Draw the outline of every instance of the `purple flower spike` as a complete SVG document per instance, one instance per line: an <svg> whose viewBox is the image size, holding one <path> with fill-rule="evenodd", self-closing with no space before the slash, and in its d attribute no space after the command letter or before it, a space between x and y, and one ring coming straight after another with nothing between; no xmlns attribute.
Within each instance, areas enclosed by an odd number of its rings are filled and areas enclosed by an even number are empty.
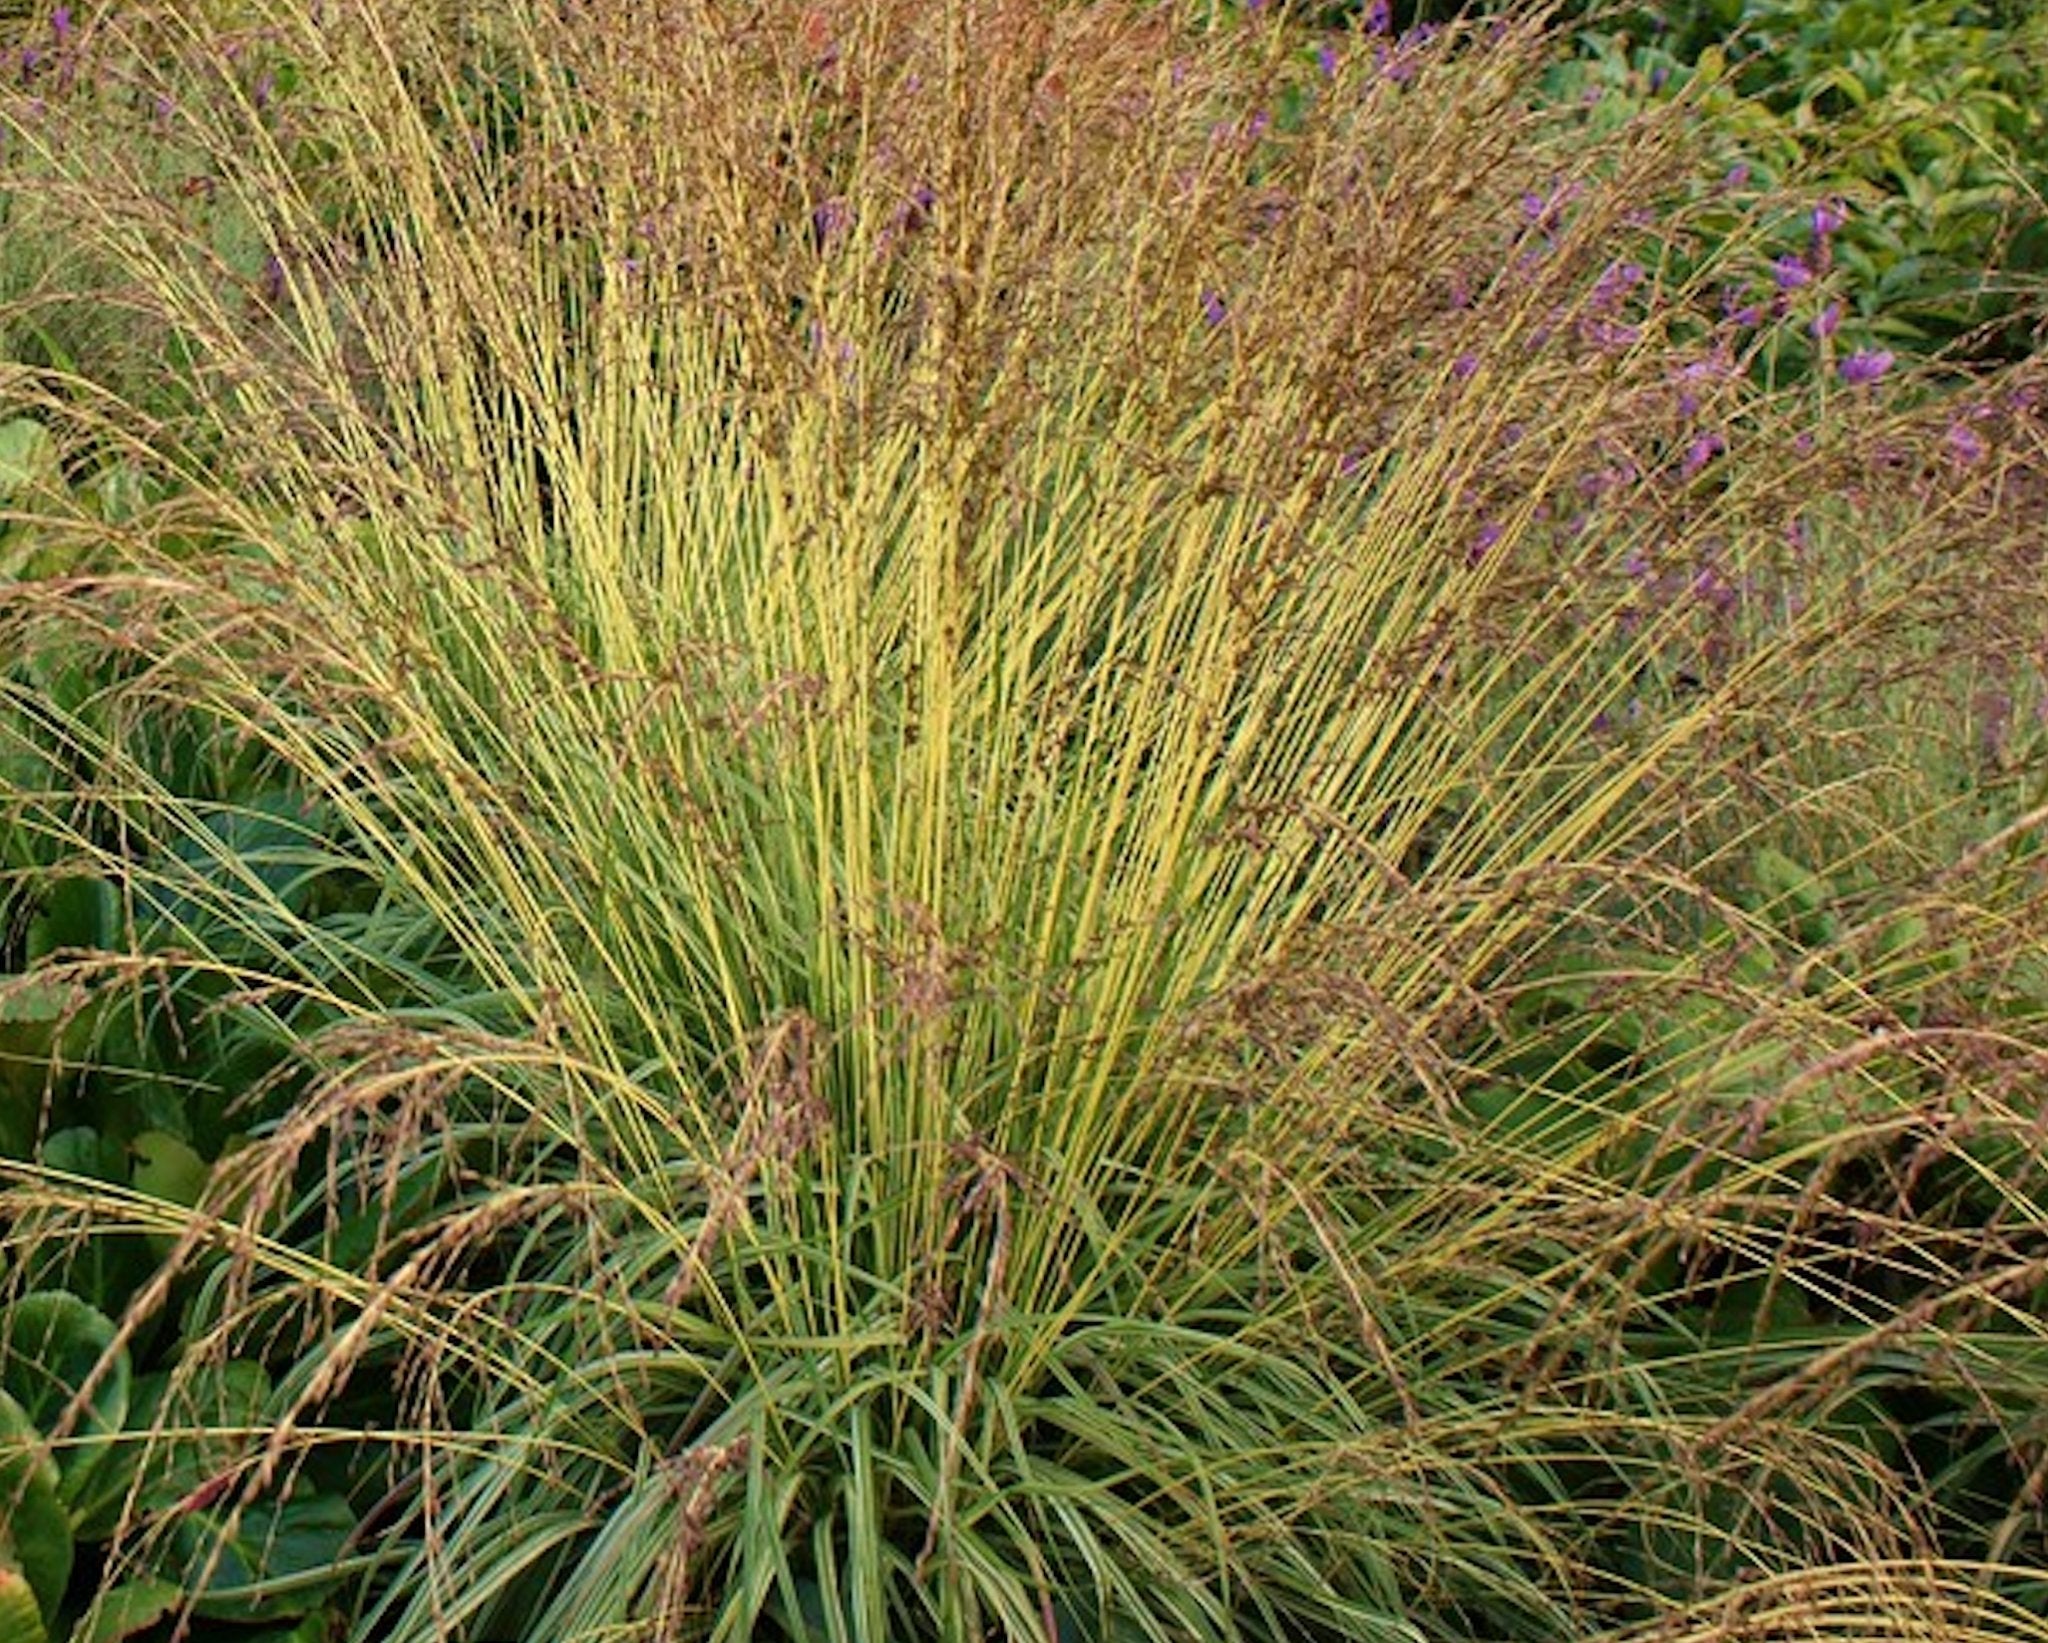
<svg viewBox="0 0 2048 1643"><path fill-rule="evenodd" d="M51 28L53 37L60 46L67 40L73 29L73 18L70 6L58 6L53 12L51 19Z"/></svg>
<svg viewBox="0 0 2048 1643"><path fill-rule="evenodd" d="M1779 289L1789 291L1807 286L1813 280L1813 273L1803 258L1793 254L1788 254L1777 258L1773 266L1775 281Z"/></svg>
<svg viewBox="0 0 2048 1643"><path fill-rule="evenodd" d="M1842 314L1842 304L1838 301L1830 301L1812 321L1811 327L1812 333L1817 339L1826 340L1834 335L1839 325Z"/></svg>
<svg viewBox="0 0 2048 1643"><path fill-rule="evenodd" d="M814 245L821 250L829 249L845 236L852 224L852 212L843 199L835 197L827 199L814 208L811 217Z"/></svg>
<svg viewBox="0 0 2048 1643"><path fill-rule="evenodd" d="M1325 41L1317 47L1316 58L1320 72L1325 79L1335 79L1338 63L1338 54L1336 48L1332 43Z"/></svg>
<svg viewBox="0 0 2048 1643"><path fill-rule="evenodd" d="M1498 521L1487 521L1476 533L1467 555L1467 563L1476 566L1501 539L1504 534L1504 528Z"/></svg>
<svg viewBox="0 0 2048 1643"><path fill-rule="evenodd" d="M1585 328L1586 339L1596 348L1608 352L1621 352L1633 347L1640 342L1643 334L1641 326L1597 318Z"/></svg>
<svg viewBox="0 0 2048 1643"><path fill-rule="evenodd" d="M1597 309L1610 308L1645 278L1645 270L1641 264L1633 261L1610 264L1603 272L1592 291L1592 300Z"/></svg>
<svg viewBox="0 0 2048 1643"><path fill-rule="evenodd" d="M1391 0L1372 0L1365 13L1364 27L1366 34L1381 35L1389 32L1392 26Z"/></svg>
<svg viewBox="0 0 2048 1643"><path fill-rule="evenodd" d="M1751 174L1751 167L1746 163L1737 163L1729 168L1722 178L1722 185L1725 189L1734 190L1744 187L1749 181Z"/></svg>
<svg viewBox="0 0 2048 1643"><path fill-rule="evenodd" d="M1457 356L1452 363L1451 369L1453 377L1461 381L1468 379L1478 371L1479 362L1476 354L1468 351Z"/></svg>
<svg viewBox="0 0 2048 1643"><path fill-rule="evenodd" d="M1739 327L1751 327L1759 323L1762 313L1759 304L1745 300L1746 294L1740 286L1730 285L1723 288L1721 295L1721 307L1724 317L1731 323Z"/></svg>
<svg viewBox="0 0 2048 1643"><path fill-rule="evenodd" d="M1958 421L1949 428L1946 438L1946 445L1951 456L1959 463L1966 466L1973 465L1984 458L1987 448L1984 439L1965 423Z"/></svg>
<svg viewBox="0 0 2048 1643"><path fill-rule="evenodd" d="M1205 320L1211 327L1221 326L1228 316L1228 308L1221 294L1213 289L1204 292L1200 300Z"/></svg>
<svg viewBox="0 0 2048 1643"><path fill-rule="evenodd" d="M1713 458L1726 450L1726 442L1720 434L1709 433L1697 437L1688 444L1682 460L1681 471L1684 477L1691 478L1707 465Z"/></svg>
<svg viewBox="0 0 2048 1643"><path fill-rule="evenodd" d="M1813 238L1823 241L1844 226L1848 219L1847 208L1837 201L1824 201L1813 210L1811 221Z"/></svg>
<svg viewBox="0 0 2048 1643"><path fill-rule="evenodd" d="M1858 350L1841 361L1837 369L1843 381L1853 386L1867 385L1875 382L1889 371L1894 362L1894 356L1889 350Z"/></svg>

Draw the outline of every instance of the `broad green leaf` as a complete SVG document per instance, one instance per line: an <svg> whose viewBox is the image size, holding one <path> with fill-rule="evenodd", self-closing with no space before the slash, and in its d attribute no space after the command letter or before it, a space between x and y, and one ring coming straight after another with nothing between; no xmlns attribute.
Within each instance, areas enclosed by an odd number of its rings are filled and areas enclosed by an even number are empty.
<svg viewBox="0 0 2048 1643"><path fill-rule="evenodd" d="M0 977L0 1027L19 1025L46 1025L61 1019L72 998L72 988L46 978L23 975Z"/></svg>
<svg viewBox="0 0 2048 1643"><path fill-rule="evenodd" d="M57 472L57 457L54 440L46 427L33 419L17 418L0 425L0 503L5 501Z"/></svg>
<svg viewBox="0 0 2048 1643"><path fill-rule="evenodd" d="M92 489L99 506L100 517L109 524L119 525L131 522L143 512L148 502L148 489L140 471L133 462L117 462L102 470L92 482Z"/></svg>
<svg viewBox="0 0 2048 1643"><path fill-rule="evenodd" d="M92 1127L76 1126L57 1131L44 1139L39 1160L46 1169L112 1183L124 1182L128 1163L124 1148Z"/></svg>
<svg viewBox="0 0 2048 1643"><path fill-rule="evenodd" d="M66 1643L117 1643L156 1624L174 1612L182 1601L183 1589L169 1581L151 1578L121 1584L102 1593L74 1628Z"/></svg>
<svg viewBox="0 0 2048 1643"><path fill-rule="evenodd" d="M75 1295L62 1291L41 1291L22 1296L0 1311L0 1384L55 1447L62 1496L69 1504L104 1453L111 1435L119 1431L127 1414L131 1373L126 1348L117 1345L117 1327L105 1315ZM90 1381L91 1393L61 1440L54 1433Z"/></svg>
<svg viewBox="0 0 2048 1643"><path fill-rule="evenodd" d="M132 1391L128 1427L90 1479L88 1490L73 1504L77 1538L88 1542L112 1535L132 1496L137 1510L166 1510L237 1463L246 1452L247 1434L258 1425L271 1389L268 1374L257 1363L235 1359L225 1364L209 1363L175 1373L157 1372L137 1376Z"/></svg>
<svg viewBox="0 0 2048 1643"><path fill-rule="evenodd" d="M31 961L66 949L105 951L121 944L123 917L119 896L111 883L97 876L73 876L58 879L43 893L42 908L29 925L26 952Z"/></svg>
<svg viewBox="0 0 2048 1643"><path fill-rule="evenodd" d="M317 1607L342 1579L335 1569L357 1520L347 1502L337 1497L314 1495L285 1502L258 1502L237 1515L227 1510L200 1510L185 1515L173 1539L177 1555L183 1562L186 1581L197 1591L194 1612L211 1619L250 1621L299 1617Z"/></svg>
<svg viewBox="0 0 2048 1643"><path fill-rule="evenodd" d="M0 1549L8 1566L19 1571L33 1591L44 1619L53 1615L69 1581L74 1555L73 1539L58 1488L58 1469L46 1443L18 1401L0 1390L0 1508Z"/></svg>
<svg viewBox="0 0 2048 1643"><path fill-rule="evenodd" d="M133 1164L132 1184L140 1191L187 1208L198 1203L209 1173L209 1166L199 1153L183 1140L166 1132L153 1130L139 1135L128 1145Z"/></svg>
<svg viewBox="0 0 2048 1643"><path fill-rule="evenodd" d="M26 975L0 977L0 1093L33 1100L39 1108L51 1068L52 1048L66 1009L74 1006L72 989L45 979Z"/></svg>
<svg viewBox="0 0 2048 1643"><path fill-rule="evenodd" d="M11 1643L45 1643L48 1637L34 1592L24 1574L9 1565L5 1531L0 1529L0 1637Z"/></svg>

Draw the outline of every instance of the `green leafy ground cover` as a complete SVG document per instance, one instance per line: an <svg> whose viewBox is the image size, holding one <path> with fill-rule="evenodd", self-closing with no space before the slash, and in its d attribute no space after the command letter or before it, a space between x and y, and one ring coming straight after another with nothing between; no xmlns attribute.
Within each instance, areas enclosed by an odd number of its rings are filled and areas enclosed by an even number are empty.
<svg viewBox="0 0 2048 1643"><path fill-rule="evenodd" d="M2048 1007L2041 388L2016 282L1988 342L1938 279L1881 268L1841 143L1680 41L1657 88L1636 49L1514 18L1433 30L1107 4L510 6L479 15L362 3L73 7L9 19L0 275L0 1638L115 1639L1730 1639L2038 1636L2047 1602L2042 1083ZM1900 260L1954 252L1900 218Z"/></svg>

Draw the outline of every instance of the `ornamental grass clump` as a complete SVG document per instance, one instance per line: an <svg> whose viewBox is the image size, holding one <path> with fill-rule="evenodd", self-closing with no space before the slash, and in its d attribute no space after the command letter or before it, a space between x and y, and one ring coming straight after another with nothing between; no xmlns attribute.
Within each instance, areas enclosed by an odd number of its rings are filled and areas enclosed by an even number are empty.
<svg viewBox="0 0 2048 1643"><path fill-rule="evenodd" d="M165 363L155 392L85 358L0 377L66 459L10 516L36 548L0 593L19 882L106 887L103 939L51 945L33 974L79 997L44 1081L52 1110L133 1104L199 1166L188 1209L40 1153L4 1167L17 1288L78 1285L86 1251L146 1231L154 1257L118 1290L126 1352L175 1333L160 1408L239 1373L255 1412L141 1426L126 1447L164 1457L199 1429L224 1450L168 1500L143 1459L70 1606L172 1578L163 1613L243 1621L312 1609L361 1639L1782 1637L1793 1624L2020 1636L1994 1575L2021 1542L1961 1549L1859 1373L1902 1341L2011 1347L1999 1399L2039 1381L2019 1294L2039 1278L2039 1162L2019 1081L2039 1074L2039 994L2015 979L2004 1037L1941 1038L1933 1011L2039 908L2010 828L1919 907L1820 924L1838 892L1750 870L1787 824L1847 870L1860 780L1811 789L1806 728L1840 738L1877 669L1909 649L1935 678L1984 578L2026 601L2039 423L2014 382L1974 464L1936 460L1956 415L1763 393L1748 365L1768 339L1722 300L1731 283L1772 288L1771 200L1704 234L1683 105L1592 141L1581 111L1541 103L1541 22L1315 39L1274 8L1207 30L1125 4L510 4L480 12L256 1L95 12L4 104L10 208L96 268ZM1945 1076L1970 1081L1972 1140L2000 1149L1998 1266L1961 1225L1861 1242L1827 1171L1877 1158ZM265 1577L246 1528L313 1496L338 1505L334 1582ZM1839 968L1867 940L1929 1017L1862 1051L1872 997ZM1807 1251L1839 1236L1823 1299L1774 1335ZM1981 557L1959 570L1930 520L1968 521Z"/></svg>

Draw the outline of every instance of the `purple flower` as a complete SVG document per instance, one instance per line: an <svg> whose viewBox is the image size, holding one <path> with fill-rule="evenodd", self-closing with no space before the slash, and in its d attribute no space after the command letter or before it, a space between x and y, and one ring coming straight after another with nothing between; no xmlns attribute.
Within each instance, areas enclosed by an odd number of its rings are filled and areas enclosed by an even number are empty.
<svg viewBox="0 0 2048 1643"><path fill-rule="evenodd" d="M1577 487L1581 495L1590 503L1596 503L1611 492L1640 481L1641 473L1631 456L1623 452L1605 466L1582 473L1577 480Z"/></svg>
<svg viewBox="0 0 2048 1643"><path fill-rule="evenodd" d="M56 43L61 46L67 40L73 29L73 18L71 8L67 5L60 5L53 11L51 19L51 30Z"/></svg>
<svg viewBox="0 0 2048 1643"><path fill-rule="evenodd" d="M1325 79L1334 79L1338 64L1338 55L1335 45L1328 41L1324 41L1317 47L1316 58L1320 72Z"/></svg>
<svg viewBox="0 0 2048 1643"><path fill-rule="evenodd" d="M1609 263L1596 283L1592 293L1592 301L1596 308L1610 308L1645 278L1645 271L1641 263L1631 262Z"/></svg>
<svg viewBox="0 0 2048 1643"><path fill-rule="evenodd" d="M1854 386L1869 385L1882 377L1893 365L1894 357L1889 350L1858 350L1842 360L1837 369L1844 382Z"/></svg>
<svg viewBox="0 0 2048 1643"><path fill-rule="evenodd" d="M1830 301L1811 323L1811 332L1817 339L1825 340L1833 336L1838 328L1842 314L1842 304L1838 301Z"/></svg>
<svg viewBox="0 0 2048 1643"><path fill-rule="evenodd" d="M1810 284L1814 274L1802 257L1794 254L1787 254L1777 258L1773 265L1775 281L1780 290L1794 290Z"/></svg>
<svg viewBox="0 0 2048 1643"><path fill-rule="evenodd" d="M897 226L906 233L916 233L926 226L936 199L936 192L929 184L921 183L911 191L907 201L899 208L896 218Z"/></svg>
<svg viewBox="0 0 2048 1643"><path fill-rule="evenodd" d="M1201 304L1205 321L1213 327L1222 325L1228 316L1228 308L1222 296L1218 291L1212 289L1204 291L1201 297Z"/></svg>
<svg viewBox="0 0 2048 1643"><path fill-rule="evenodd" d="M1468 351L1457 356L1452 363L1451 370L1454 378L1461 381L1468 379L1478 371L1479 362L1476 354Z"/></svg>
<svg viewBox="0 0 2048 1643"><path fill-rule="evenodd" d="M1583 329L1587 341L1597 349L1608 352L1621 352L1636 345L1642 338L1642 328L1637 325L1602 318L1593 320Z"/></svg>
<svg viewBox="0 0 2048 1643"><path fill-rule="evenodd" d="M1965 423L1957 420L1947 431L1946 444L1950 454L1959 463L1966 466L1975 464L1985 456L1987 448L1984 439Z"/></svg>
<svg viewBox="0 0 2048 1643"><path fill-rule="evenodd" d="M1684 478L1691 478L1707 465L1713 458L1726 450L1725 438L1716 433L1708 433L1697 437L1688 444L1681 463L1681 472Z"/></svg>
<svg viewBox="0 0 2048 1643"><path fill-rule="evenodd" d="M1733 165L1727 170L1722 179L1722 188L1730 190L1740 189L1748 183L1751 175L1751 167L1745 162L1740 162Z"/></svg>
<svg viewBox="0 0 2048 1643"><path fill-rule="evenodd" d="M1376 35L1388 33L1392 25L1391 11L1391 0L1371 0L1371 4L1367 7L1363 25L1366 33Z"/></svg>
<svg viewBox="0 0 2048 1643"><path fill-rule="evenodd" d="M1652 70L1649 79L1649 89L1652 95L1661 93L1669 79L1670 71L1667 65L1659 65Z"/></svg>
<svg viewBox="0 0 2048 1643"><path fill-rule="evenodd" d="M1499 522L1490 520L1483 524L1475 534L1467 555L1468 564L1477 566L1504 535L1504 528Z"/></svg>
<svg viewBox="0 0 2048 1643"><path fill-rule="evenodd" d="M811 217L814 243L819 250L829 249L848 233L852 223L852 212L843 199L833 197L822 202L814 208Z"/></svg>
<svg viewBox="0 0 2048 1643"><path fill-rule="evenodd" d="M1847 208L1838 201L1823 201L1812 211L1811 222L1812 236L1817 241L1823 241L1844 226L1849 218Z"/></svg>
<svg viewBox="0 0 2048 1643"><path fill-rule="evenodd" d="M1738 326L1747 327L1756 325L1761 317L1761 309L1757 304L1745 301L1745 294L1741 287L1732 284L1723 288L1721 295L1721 306L1725 319Z"/></svg>
<svg viewBox="0 0 2048 1643"><path fill-rule="evenodd" d="M1690 590L1694 598L1708 605L1719 615L1727 616L1740 602L1740 589L1715 567L1710 565L1697 571L1691 581Z"/></svg>
<svg viewBox="0 0 2048 1643"><path fill-rule="evenodd" d="M1700 407L1700 385L1726 379L1733 373L1732 363L1723 353L1689 360L1669 375L1678 386L1677 404L1681 417L1692 418Z"/></svg>

